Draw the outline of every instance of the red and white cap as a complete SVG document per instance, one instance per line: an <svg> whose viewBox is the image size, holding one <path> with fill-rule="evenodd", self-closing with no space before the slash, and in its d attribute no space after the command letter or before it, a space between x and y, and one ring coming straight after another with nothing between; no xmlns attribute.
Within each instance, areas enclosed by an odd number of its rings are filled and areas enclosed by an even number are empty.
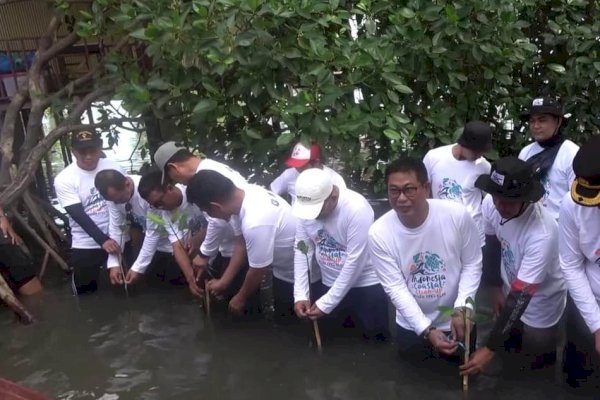
<svg viewBox="0 0 600 400"><path fill-rule="evenodd" d="M294 147L291 155L286 162L286 166L296 168L301 168L307 165L310 161L319 160L321 157L321 149L319 145L315 143L310 145L310 149L301 143L297 143Z"/></svg>

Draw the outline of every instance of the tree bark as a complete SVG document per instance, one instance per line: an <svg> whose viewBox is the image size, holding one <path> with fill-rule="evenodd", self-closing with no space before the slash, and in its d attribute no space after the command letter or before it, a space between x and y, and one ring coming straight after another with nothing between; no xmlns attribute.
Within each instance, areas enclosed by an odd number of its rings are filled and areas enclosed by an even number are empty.
<svg viewBox="0 0 600 400"><path fill-rule="evenodd" d="M34 321L33 317L23 305L16 297L2 275L0 273L0 297L20 318L22 322L28 324Z"/></svg>

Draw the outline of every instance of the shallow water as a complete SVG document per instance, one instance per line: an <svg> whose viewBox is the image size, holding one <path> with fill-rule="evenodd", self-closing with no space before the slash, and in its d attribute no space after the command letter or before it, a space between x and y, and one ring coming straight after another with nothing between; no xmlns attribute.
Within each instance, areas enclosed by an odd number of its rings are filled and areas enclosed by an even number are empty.
<svg viewBox="0 0 600 400"><path fill-rule="evenodd" d="M92 295L76 298L70 295L66 281L62 280L29 306L39 320L29 327L18 324L7 309L0 310L1 353L0 376L4 377L59 399L257 399L387 399L410 398L418 399L463 398L457 373L438 375L420 365L409 365L399 359L393 345L366 343L356 338L324 338L324 352L320 356L314 347L309 346L310 328L302 324L283 329L264 319L257 321L233 322L225 314L215 311L209 319L199 304L188 295L186 288L146 291L126 298L124 293L108 289ZM516 396L531 399L571 399L568 393L551 385L543 386L505 383L494 389L472 390L468 398L485 398L510 399Z"/></svg>

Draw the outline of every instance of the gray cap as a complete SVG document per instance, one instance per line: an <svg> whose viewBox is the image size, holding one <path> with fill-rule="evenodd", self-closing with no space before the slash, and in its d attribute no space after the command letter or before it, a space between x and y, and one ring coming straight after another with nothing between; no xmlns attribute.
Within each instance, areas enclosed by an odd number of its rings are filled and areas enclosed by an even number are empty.
<svg viewBox="0 0 600 400"><path fill-rule="evenodd" d="M162 172L162 181L164 184L165 178L166 168L169 160L180 150L186 150L186 148L184 147L177 146L174 141L170 141L163 144L158 148L154 154L154 161L157 166Z"/></svg>

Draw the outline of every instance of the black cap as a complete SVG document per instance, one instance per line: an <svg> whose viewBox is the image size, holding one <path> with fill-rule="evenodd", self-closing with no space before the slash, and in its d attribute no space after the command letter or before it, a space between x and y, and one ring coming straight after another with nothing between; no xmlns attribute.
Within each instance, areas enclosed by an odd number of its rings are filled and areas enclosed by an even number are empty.
<svg viewBox="0 0 600 400"><path fill-rule="evenodd" d="M492 129L489 124L481 121L471 121L465 125L462 133L457 142L462 146L470 150L478 152L486 152L490 150L492 146Z"/></svg>
<svg viewBox="0 0 600 400"><path fill-rule="evenodd" d="M571 197L578 204L586 206L600 206L600 136L595 136L582 146L577 153L573 161L573 168L576 178L571 187Z"/></svg>
<svg viewBox="0 0 600 400"><path fill-rule="evenodd" d="M77 150L92 147L102 148L102 140L100 134L95 132L85 131L80 131L72 134L72 138L71 143L72 148Z"/></svg>
<svg viewBox="0 0 600 400"><path fill-rule="evenodd" d="M552 97L549 96L545 97L537 97L533 99L528 110L521 113L521 119L528 119L531 115L538 114L549 114L558 117L564 117L562 107L559 101Z"/></svg>
<svg viewBox="0 0 600 400"><path fill-rule="evenodd" d="M489 174L480 175L475 182L475 187L490 194L517 201L532 202L536 202L542 198L545 192L543 185L534 176L528 164L524 161L512 156L498 159L492 166L491 173Z"/></svg>

